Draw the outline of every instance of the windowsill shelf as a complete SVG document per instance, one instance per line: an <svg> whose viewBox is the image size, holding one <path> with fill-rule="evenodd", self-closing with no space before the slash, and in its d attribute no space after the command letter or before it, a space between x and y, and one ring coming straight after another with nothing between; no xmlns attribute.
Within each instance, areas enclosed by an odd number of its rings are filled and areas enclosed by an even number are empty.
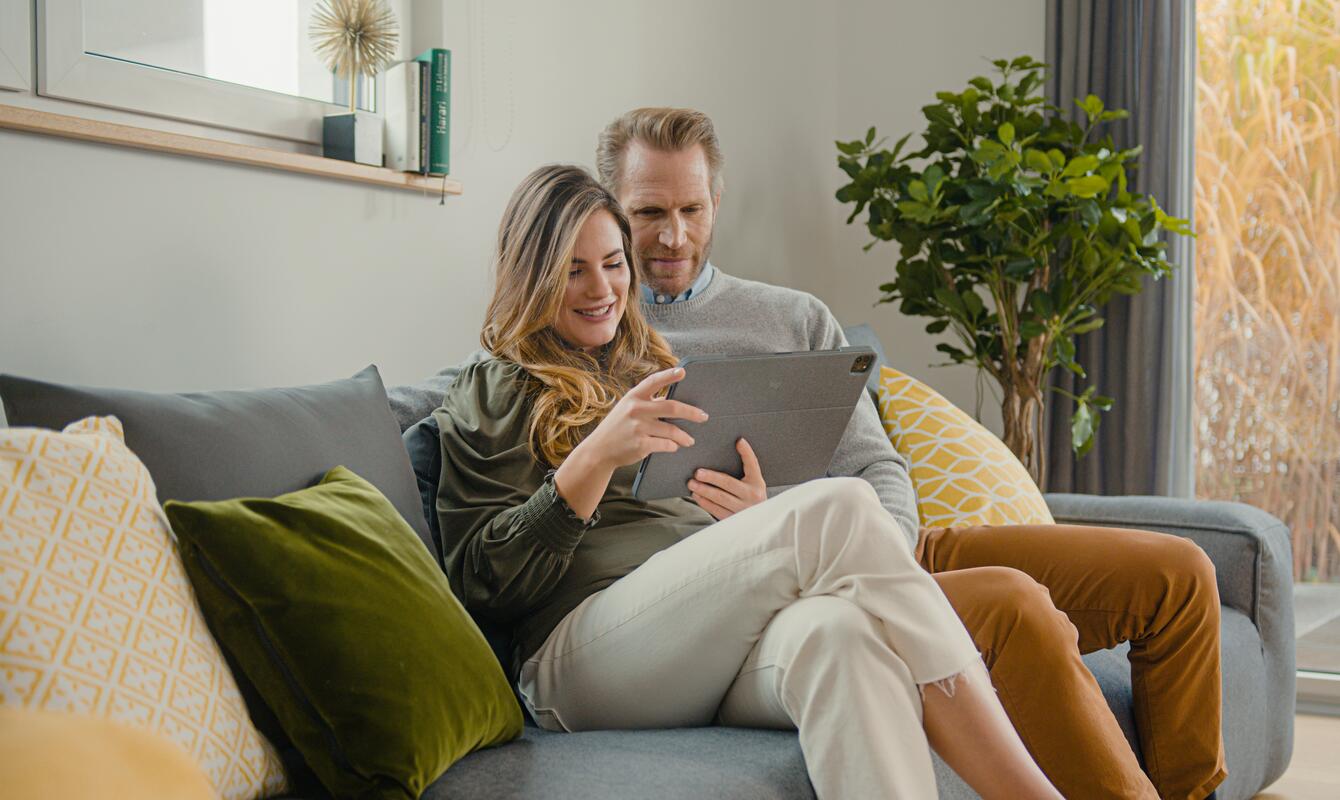
<svg viewBox="0 0 1340 800"><path fill-rule="evenodd" d="M384 168L299 153L293 153L64 115L21 107L0 104L0 128L53 135L62 137L288 171L423 193L461 195L463 185L455 179L400 172Z"/></svg>

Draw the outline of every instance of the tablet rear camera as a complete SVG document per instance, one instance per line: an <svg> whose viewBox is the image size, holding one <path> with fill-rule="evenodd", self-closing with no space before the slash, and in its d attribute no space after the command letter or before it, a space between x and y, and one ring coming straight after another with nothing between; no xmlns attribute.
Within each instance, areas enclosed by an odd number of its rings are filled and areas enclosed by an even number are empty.
<svg viewBox="0 0 1340 800"><path fill-rule="evenodd" d="M851 371L854 374L862 374L868 372L873 362L873 355L865 354L867 355L861 355L855 358Z"/></svg>

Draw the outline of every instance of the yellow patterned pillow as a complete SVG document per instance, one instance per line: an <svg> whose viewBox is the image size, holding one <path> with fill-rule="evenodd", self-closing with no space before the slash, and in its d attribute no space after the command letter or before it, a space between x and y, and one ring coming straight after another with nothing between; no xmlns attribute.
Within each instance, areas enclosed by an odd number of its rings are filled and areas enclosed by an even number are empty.
<svg viewBox="0 0 1340 800"><path fill-rule="evenodd" d="M285 790L282 766L273 747L254 727L221 652L208 631L177 552L148 470L125 445L120 422L113 417L90 417L58 432L29 428L0 429L0 706L86 714L115 720L168 737L191 755L220 795L228 800L266 796Z"/></svg>
<svg viewBox="0 0 1340 800"><path fill-rule="evenodd" d="M886 366L880 373L879 402L884 428L896 450L908 460L917 498L921 525L928 527L965 527L981 525L1050 524L1055 523L1038 488L1020 462L999 438L922 382Z"/></svg>

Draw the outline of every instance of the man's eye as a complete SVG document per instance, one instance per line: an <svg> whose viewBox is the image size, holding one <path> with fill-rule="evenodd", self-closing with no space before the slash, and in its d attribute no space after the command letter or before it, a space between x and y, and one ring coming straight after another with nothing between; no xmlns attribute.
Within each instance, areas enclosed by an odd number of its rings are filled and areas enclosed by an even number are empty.
<svg viewBox="0 0 1340 800"><path fill-rule="evenodd" d="M702 206L691 206L684 209L684 213L692 214L700 211Z"/></svg>
<svg viewBox="0 0 1340 800"><path fill-rule="evenodd" d="M641 209L635 214L640 217L651 217L658 216L660 213L659 209Z"/></svg>

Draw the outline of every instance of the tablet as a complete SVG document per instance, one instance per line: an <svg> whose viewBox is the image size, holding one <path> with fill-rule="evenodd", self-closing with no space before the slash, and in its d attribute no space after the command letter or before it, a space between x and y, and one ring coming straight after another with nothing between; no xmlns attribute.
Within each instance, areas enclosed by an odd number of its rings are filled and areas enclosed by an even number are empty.
<svg viewBox="0 0 1340 800"><path fill-rule="evenodd" d="M735 444L741 438L747 439L759 461L764 479L770 487L792 485L825 476L877 358L872 348L861 346L833 350L757 355L688 357L681 362L686 377L671 386L666 396L698 407L709 413L709 420L703 423L669 420L691 433L696 444L673 453L653 453L641 462L633 487L635 497L645 500L690 496L687 483L697 468L706 468L741 477L744 469Z"/></svg>

